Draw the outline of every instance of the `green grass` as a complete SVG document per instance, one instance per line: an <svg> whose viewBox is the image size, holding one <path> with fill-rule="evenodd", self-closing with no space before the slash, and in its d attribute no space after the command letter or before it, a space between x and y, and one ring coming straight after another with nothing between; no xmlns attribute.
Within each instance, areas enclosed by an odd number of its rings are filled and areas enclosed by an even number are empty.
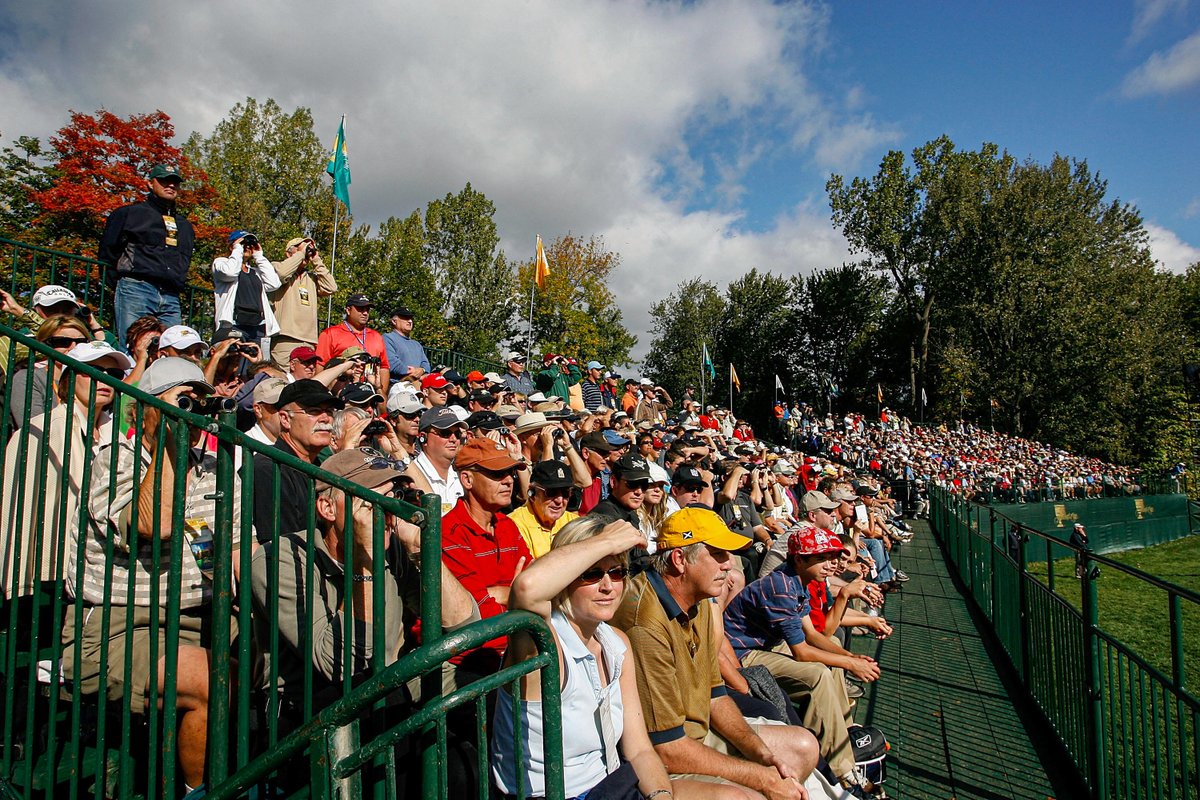
<svg viewBox="0 0 1200 800"><path fill-rule="evenodd" d="M1102 567L1098 585L1099 606L1098 621L1102 630L1127 645L1139 656L1168 676L1172 676L1172 665L1168 593L1115 569ZM1200 594L1200 538L1192 536L1174 542L1114 554L1109 558ZM1200 695L1200 606L1182 600L1185 687L1194 695ZM1074 578L1074 559L1068 558L1053 562L1056 592L1078 609L1080 605L1080 582ZM1044 583L1048 582L1046 562L1029 564L1029 572Z"/></svg>

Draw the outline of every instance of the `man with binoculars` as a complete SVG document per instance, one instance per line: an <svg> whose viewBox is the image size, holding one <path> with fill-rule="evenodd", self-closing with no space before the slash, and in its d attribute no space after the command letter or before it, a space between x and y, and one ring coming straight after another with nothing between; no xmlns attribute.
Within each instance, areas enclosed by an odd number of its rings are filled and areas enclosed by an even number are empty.
<svg viewBox="0 0 1200 800"><path fill-rule="evenodd" d="M271 359L279 367L286 370L292 351L304 345L315 350L319 331L318 323L319 299L329 297L337 291L337 282L322 260L315 244L311 238L298 237L290 240L285 247L285 260L273 264L281 283L280 288L268 293L279 328L278 334L272 338Z"/></svg>
<svg viewBox="0 0 1200 800"><path fill-rule="evenodd" d="M279 326L268 299L268 293L280 288L281 282L272 264L263 254L262 245L254 234L244 230L235 230L229 236L231 255L213 260L212 268L215 296L215 320L218 327L225 326L240 331L245 341L258 344L265 338L275 336L279 331Z"/></svg>

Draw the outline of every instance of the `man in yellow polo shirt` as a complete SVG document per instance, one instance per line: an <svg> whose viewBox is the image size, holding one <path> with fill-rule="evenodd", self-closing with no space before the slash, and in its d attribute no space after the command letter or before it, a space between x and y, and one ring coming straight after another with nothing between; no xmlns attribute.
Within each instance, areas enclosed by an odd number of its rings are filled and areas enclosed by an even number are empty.
<svg viewBox="0 0 1200 800"><path fill-rule="evenodd" d="M579 516L574 512L566 511L574 482L568 466L558 460L548 460L537 463L533 468L530 477L529 498L525 504L507 516L515 523L534 558L538 558L549 551L554 535L565 525Z"/></svg>

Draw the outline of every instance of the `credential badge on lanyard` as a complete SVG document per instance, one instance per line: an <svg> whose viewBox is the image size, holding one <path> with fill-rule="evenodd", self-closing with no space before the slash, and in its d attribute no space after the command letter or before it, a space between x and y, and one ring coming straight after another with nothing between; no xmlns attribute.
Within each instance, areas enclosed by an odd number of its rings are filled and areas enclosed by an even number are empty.
<svg viewBox="0 0 1200 800"><path fill-rule="evenodd" d="M163 219L166 230L166 246L178 246L177 235L177 224L175 218L170 215L163 215Z"/></svg>

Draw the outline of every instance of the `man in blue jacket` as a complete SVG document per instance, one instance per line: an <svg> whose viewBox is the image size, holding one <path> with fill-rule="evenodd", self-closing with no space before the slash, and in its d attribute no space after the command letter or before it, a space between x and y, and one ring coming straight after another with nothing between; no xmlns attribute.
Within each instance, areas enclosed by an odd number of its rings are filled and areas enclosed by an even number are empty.
<svg viewBox="0 0 1200 800"><path fill-rule="evenodd" d="M144 201L121 207L110 213L100 241L98 258L115 268L117 281L114 297L116 332L123 348L127 328L140 317L154 314L167 326L181 324L179 294L186 284L194 243L194 232L191 223L178 212L176 201L182 180L180 172L173 166L155 165L148 175L149 193Z"/></svg>

